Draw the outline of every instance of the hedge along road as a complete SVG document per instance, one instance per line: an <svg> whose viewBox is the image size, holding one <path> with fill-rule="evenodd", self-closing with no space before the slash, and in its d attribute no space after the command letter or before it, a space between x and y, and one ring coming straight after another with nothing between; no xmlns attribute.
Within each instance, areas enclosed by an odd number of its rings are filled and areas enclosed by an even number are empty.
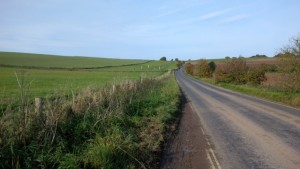
<svg viewBox="0 0 300 169"><path fill-rule="evenodd" d="M182 70L177 70L175 75L182 90L190 102L194 110L197 114L199 118L199 123L202 123L203 129L212 145L214 154L206 153L209 160L216 155L216 162L211 162L211 168L236 169L270 169L268 168L296 169L300 169L300 110L290 107L252 97L216 87L191 78L185 75Z"/></svg>

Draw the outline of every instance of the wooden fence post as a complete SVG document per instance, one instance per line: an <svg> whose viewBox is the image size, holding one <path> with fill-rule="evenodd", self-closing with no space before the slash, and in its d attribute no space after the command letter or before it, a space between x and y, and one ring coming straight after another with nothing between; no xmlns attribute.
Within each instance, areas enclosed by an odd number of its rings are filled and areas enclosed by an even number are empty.
<svg viewBox="0 0 300 169"><path fill-rule="evenodd" d="M42 103L43 105L42 100L41 98L35 98L35 113L37 114L41 114L42 112Z"/></svg>

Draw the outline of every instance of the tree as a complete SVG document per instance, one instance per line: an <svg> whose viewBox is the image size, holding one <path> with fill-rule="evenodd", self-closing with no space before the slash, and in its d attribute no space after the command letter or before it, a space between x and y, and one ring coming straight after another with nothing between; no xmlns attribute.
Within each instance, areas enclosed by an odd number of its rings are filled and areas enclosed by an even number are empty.
<svg viewBox="0 0 300 169"><path fill-rule="evenodd" d="M168 59L164 56L160 58L160 61L166 61Z"/></svg>
<svg viewBox="0 0 300 169"><path fill-rule="evenodd" d="M294 56L295 57L299 58L300 56L300 33L299 35L291 38L290 40L290 44L289 44L286 46L285 46L282 48L280 50L282 54L290 54Z"/></svg>

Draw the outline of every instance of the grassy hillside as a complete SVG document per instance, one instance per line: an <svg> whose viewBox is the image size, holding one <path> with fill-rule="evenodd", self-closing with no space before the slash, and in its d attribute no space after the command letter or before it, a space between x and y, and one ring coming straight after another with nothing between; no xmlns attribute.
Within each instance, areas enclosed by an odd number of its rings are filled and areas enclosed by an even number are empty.
<svg viewBox="0 0 300 169"><path fill-rule="evenodd" d="M75 57L67 56L48 55L40 54L19 53L7 52L0 52L0 65L11 66L29 67L48 68L97 68L111 66L117 66L135 64L144 63L148 61L144 60L140 60L120 59L99 58L87 57L83 57L73 56Z"/></svg>

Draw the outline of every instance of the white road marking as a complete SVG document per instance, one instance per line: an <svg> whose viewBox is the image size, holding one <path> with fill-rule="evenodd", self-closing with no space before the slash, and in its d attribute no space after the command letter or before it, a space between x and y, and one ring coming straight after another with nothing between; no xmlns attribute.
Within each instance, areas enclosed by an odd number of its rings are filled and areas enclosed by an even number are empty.
<svg viewBox="0 0 300 169"><path fill-rule="evenodd" d="M216 163L216 167L219 169L222 169L220 165L218 160L217 159L213 150L211 149L210 148L211 155L212 153L213 158Z"/></svg>
<svg viewBox="0 0 300 169"><path fill-rule="evenodd" d="M206 150L207 158L208 158L211 165L213 169L222 169L222 168L219 163L218 159L217 159L213 150L211 147L211 146L208 139L207 138L206 136L205 139L209 147L209 150ZM205 133L202 127L201 130L204 136L205 136Z"/></svg>
<svg viewBox="0 0 300 169"><path fill-rule="evenodd" d="M204 136L205 134L205 133L203 129L201 127L201 130L203 134Z"/></svg>
<svg viewBox="0 0 300 169"><path fill-rule="evenodd" d="M212 168L212 169L216 169L210 155L207 149L206 151L207 157L209 160L210 164Z"/></svg>

